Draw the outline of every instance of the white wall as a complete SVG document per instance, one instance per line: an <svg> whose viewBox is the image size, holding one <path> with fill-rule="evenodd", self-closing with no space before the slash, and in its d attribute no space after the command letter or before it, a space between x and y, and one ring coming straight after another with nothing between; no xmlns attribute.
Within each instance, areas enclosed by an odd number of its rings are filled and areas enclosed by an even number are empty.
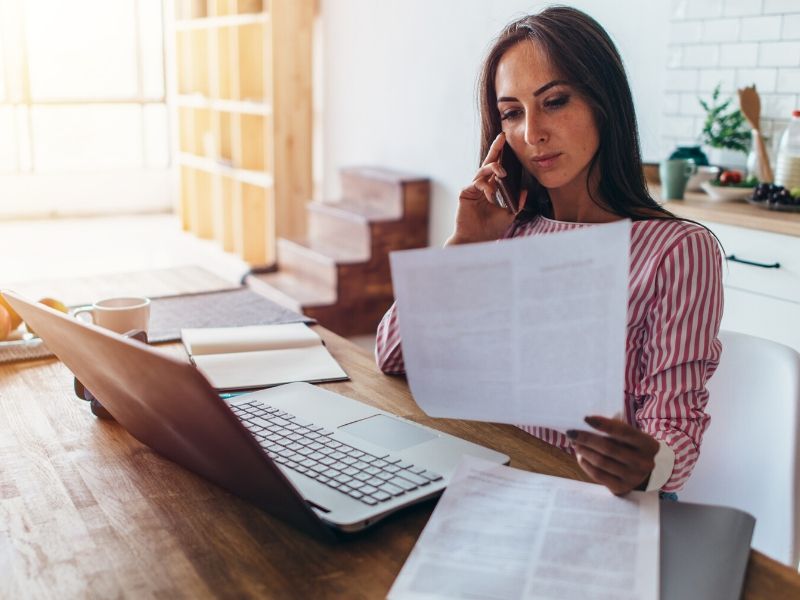
<svg viewBox="0 0 800 600"><path fill-rule="evenodd" d="M475 88L480 63L493 38L506 23L521 15L542 9L548 4L506 0L321 0L322 21L318 71L322 90L316 97L324 116L317 177L322 179L322 194L332 200L339 194L338 167L356 165L377 165L405 170L430 177L433 183L431 218L431 244L441 244L451 232L459 190L471 180L477 163L479 125ZM583 0L569 3L591 14L607 29L623 56L632 85L645 159L658 160L661 156L660 125L670 3L657 0Z"/></svg>
<svg viewBox="0 0 800 600"><path fill-rule="evenodd" d="M721 84L722 98L735 97L737 88L755 84L761 99L761 130L774 150L782 132L787 126L793 110L800 107L800 0L707 0L703 2L681 0L676 2L670 15L666 83L663 107L664 141L668 149L678 144L695 143L703 125L705 114L698 102L698 96L709 100L715 85Z"/></svg>

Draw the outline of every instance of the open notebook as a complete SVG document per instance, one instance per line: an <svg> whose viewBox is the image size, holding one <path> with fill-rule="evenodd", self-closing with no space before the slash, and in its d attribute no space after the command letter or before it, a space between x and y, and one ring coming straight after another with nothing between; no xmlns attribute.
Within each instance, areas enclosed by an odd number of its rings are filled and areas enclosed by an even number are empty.
<svg viewBox="0 0 800 600"><path fill-rule="evenodd" d="M344 380L349 378L325 347L320 337L304 323L282 324L219 328L185 329L181 330L181 338L192 361L217 390L222 391L260 388L297 381L318 382Z"/></svg>

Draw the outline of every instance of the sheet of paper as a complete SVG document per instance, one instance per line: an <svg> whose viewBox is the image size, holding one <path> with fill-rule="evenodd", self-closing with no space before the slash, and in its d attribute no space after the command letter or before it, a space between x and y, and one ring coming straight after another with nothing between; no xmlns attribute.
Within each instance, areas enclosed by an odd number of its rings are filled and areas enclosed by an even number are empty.
<svg viewBox="0 0 800 600"><path fill-rule="evenodd" d="M423 411L433 416L543 426L561 430L584 426L583 417L592 414L612 416L623 409L623 394L629 258L630 222L626 220L559 233L437 249L412 250L392 253L390 257L406 371L413 396Z"/></svg>
<svg viewBox="0 0 800 600"><path fill-rule="evenodd" d="M322 343L319 335L303 323L292 323L288 324L274 324L236 327L181 329L181 338L190 355L221 354L223 353L306 347Z"/></svg>
<svg viewBox="0 0 800 600"><path fill-rule="evenodd" d="M655 600L659 593L659 507L657 494L636 492L619 499L601 486L532 473L465 457L437 506L389 593L390 600L413 600L455 598L475 598L505 600L522 598L624 600Z"/></svg>

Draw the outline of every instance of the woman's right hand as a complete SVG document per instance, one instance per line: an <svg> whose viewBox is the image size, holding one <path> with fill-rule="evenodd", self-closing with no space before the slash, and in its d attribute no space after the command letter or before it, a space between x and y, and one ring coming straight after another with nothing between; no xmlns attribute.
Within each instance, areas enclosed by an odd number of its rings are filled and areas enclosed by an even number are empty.
<svg viewBox="0 0 800 600"><path fill-rule="evenodd" d="M499 161L505 140L505 134L501 132L495 139L490 147L486 157L471 184L463 189L460 194L455 226L455 230L444 245L461 244L488 241L499 239L512 223L515 215L495 204L494 197L497 187L496 177L504 177L506 173ZM522 190L519 207L524 206L527 190Z"/></svg>

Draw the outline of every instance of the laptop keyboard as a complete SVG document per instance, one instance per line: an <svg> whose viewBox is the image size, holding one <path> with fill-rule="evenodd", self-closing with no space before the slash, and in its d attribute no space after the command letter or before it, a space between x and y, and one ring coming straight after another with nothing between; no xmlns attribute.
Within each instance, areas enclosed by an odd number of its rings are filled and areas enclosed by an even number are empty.
<svg viewBox="0 0 800 600"><path fill-rule="evenodd" d="M312 478L357 500L371 506L426 486L435 481L441 480L443 476L387 454L373 455L333 439L333 432L261 402L251 402L231 406L232 410L255 436L270 458L281 465Z"/></svg>

